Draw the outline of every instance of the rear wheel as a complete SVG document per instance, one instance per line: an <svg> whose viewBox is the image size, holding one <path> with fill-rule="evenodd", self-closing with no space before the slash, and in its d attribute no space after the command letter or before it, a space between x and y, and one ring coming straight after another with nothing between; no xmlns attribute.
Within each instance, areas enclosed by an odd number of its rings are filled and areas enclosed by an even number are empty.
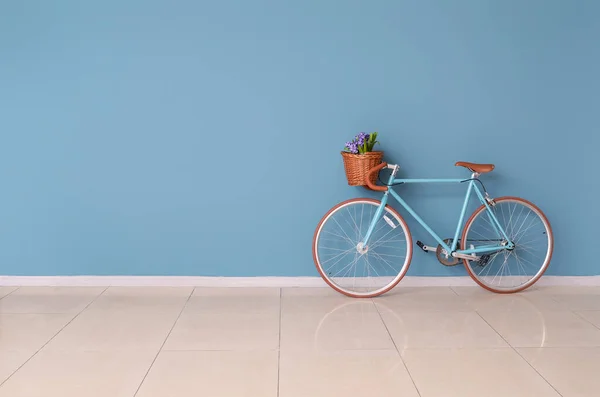
<svg viewBox="0 0 600 397"><path fill-rule="evenodd" d="M336 205L322 218L315 232L313 242L313 257L318 271L327 284L342 294L353 297L372 297L380 295L393 288L407 272L412 256L412 238L405 222L398 212L388 206L376 224L367 247L362 247L362 241L381 202L373 199L362 198L349 200Z"/></svg>
<svg viewBox="0 0 600 397"><path fill-rule="evenodd" d="M475 282L485 289L498 293L512 293L521 291L533 285L545 272L550 262L553 250L553 236L550 224L541 210L531 202L517 197L503 197L494 200L496 205L490 207L508 237L514 244L514 248L506 249L492 253L487 257L487 261L474 261L463 259L466 269ZM465 249L485 245L494 245L502 242L503 238L497 231L485 206L481 205L471 216L465 225L461 241L461 249Z"/></svg>

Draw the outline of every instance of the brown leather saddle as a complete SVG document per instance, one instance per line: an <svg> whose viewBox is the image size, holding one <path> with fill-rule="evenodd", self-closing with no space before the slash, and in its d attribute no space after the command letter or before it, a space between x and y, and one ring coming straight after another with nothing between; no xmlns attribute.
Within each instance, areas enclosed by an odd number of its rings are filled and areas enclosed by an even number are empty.
<svg viewBox="0 0 600 397"><path fill-rule="evenodd" d="M486 173L490 172L495 168L494 164L482 164L466 162L458 161L460 162L456 162L455 166L461 166L466 168L472 171L472 172L481 173Z"/></svg>

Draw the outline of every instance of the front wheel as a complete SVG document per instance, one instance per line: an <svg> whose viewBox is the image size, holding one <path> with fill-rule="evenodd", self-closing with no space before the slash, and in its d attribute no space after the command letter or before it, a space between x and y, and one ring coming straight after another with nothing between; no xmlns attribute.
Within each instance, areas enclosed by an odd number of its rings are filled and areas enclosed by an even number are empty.
<svg viewBox="0 0 600 397"><path fill-rule="evenodd" d="M337 291L348 296L366 298L381 295L392 289L406 275L412 256L412 239L406 222L394 208L386 206L383 214L377 222L367 245L363 247L362 242L381 202L373 199L362 198L345 201L333 207L321 220L316 229L313 240L313 257L318 271L326 283Z"/></svg>
<svg viewBox="0 0 600 397"><path fill-rule="evenodd" d="M502 197L494 200L496 205L489 207L509 239L514 244L513 248L505 249L491 253L483 260L478 261L463 259L466 269L473 280L483 288L496 293L513 293L521 291L533 285L543 274L546 270L552 257L554 240L551 226L543 212L531 202L517 197ZM465 224L461 240L461 246L462 250L484 245L494 245L503 243L504 238L498 231L496 226L485 205L481 205L471 216Z"/></svg>

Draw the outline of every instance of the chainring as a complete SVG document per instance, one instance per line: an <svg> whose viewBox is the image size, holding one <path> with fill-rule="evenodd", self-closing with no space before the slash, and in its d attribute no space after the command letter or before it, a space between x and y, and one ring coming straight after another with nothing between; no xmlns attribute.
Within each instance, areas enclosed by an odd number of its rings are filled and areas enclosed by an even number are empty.
<svg viewBox="0 0 600 397"><path fill-rule="evenodd" d="M444 251L444 248L440 245L438 245L436 249L436 257L440 263L446 266L455 266L459 263L460 259L449 255L447 258L443 251ZM448 246L452 243L452 239L448 238L443 240Z"/></svg>

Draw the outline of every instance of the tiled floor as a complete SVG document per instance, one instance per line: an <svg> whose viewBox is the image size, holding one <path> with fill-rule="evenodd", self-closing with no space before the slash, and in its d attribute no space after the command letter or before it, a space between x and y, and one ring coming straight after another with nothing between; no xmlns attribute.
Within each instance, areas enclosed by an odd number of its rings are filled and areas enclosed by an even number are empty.
<svg viewBox="0 0 600 397"><path fill-rule="evenodd" d="M342 396L363 397L410 396L433 397L491 397L600 396L600 287L540 287L513 296L494 295L476 287L446 288L412 288L400 286L386 295L372 300L348 299L327 288L306 289L246 288L229 289L136 287L86 288L0 287L0 397L168 397L199 396L222 397L327 397Z"/></svg>

